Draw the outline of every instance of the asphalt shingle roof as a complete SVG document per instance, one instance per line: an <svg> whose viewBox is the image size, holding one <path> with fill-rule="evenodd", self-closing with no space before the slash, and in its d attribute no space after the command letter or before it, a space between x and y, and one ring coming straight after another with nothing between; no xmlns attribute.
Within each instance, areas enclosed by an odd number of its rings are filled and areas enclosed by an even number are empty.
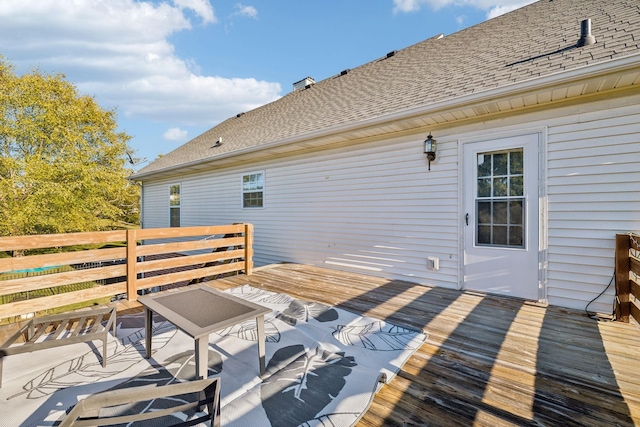
<svg viewBox="0 0 640 427"><path fill-rule="evenodd" d="M327 78L306 89L293 91L278 100L226 120L139 171L144 174L264 144L387 115L396 112L536 78L559 72L638 53L640 49L640 0L541 0L530 5L450 35L431 38L353 69L346 74ZM581 47L576 46L580 33L580 21L591 18L596 44ZM211 148L221 136L224 143L215 149Z"/></svg>

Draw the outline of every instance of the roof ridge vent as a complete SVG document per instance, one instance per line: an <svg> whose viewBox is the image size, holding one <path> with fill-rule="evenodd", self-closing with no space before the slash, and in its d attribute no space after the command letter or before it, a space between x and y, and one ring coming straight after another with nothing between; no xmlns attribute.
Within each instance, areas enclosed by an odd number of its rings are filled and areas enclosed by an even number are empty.
<svg viewBox="0 0 640 427"><path fill-rule="evenodd" d="M392 51L388 53L387 52L386 58L390 58L394 56L397 52L397 50L394 50Z"/></svg>
<svg viewBox="0 0 640 427"><path fill-rule="evenodd" d="M580 38L577 43L577 46L580 47L590 45L596 43L595 37L591 33L591 19L586 19L581 22L581 29Z"/></svg>
<svg viewBox="0 0 640 427"><path fill-rule="evenodd" d="M311 77L307 77L297 82L293 83L293 89L294 91L299 90L301 90L309 87L314 84L315 84L315 80Z"/></svg>

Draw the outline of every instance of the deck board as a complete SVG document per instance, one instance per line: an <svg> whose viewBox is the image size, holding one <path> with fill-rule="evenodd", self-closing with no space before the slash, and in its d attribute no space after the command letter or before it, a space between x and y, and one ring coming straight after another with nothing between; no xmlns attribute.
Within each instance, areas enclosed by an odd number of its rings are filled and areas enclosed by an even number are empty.
<svg viewBox="0 0 640 427"><path fill-rule="evenodd" d="M234 276L207 283L219 289L225 289L244 284L288 294L306 300L322 302L410 327L422 329L429 334L428 339L392 382L382 388L358 426L515 426L528 425L567 426L574 425L607 426L616 425L625 426L640 425L640 361L636 349L640 348L640 329L637 325L594 321L578 311L478 293L423 286L412 283L295 264L284 264L255 269L252 276Z"/></svg>

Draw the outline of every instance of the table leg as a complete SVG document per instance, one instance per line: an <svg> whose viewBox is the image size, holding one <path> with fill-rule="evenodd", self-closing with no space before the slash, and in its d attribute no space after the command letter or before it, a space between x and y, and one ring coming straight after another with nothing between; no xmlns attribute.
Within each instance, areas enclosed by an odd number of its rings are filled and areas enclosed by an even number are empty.
<svg viewBox="0 0 640 427"><path fill-rule="evenodd" d="M208 336L203 337L195 339L195 361L196 379L204 379L208 378Z"/></svg>
<svg viewBox="0 0 640 427"><path fill-rule="evenodd" d="M152 327L153 313L150 309L145 307L145 339L146 357L147 359L151 357L152 345Z"/></svg>
<svg viewBox="0 0 640 427"><path fill-rule="evenodd" d="M257 330L258 334L258 353L259 357L260 377L264 376L266 370L265 353L265 342L266 338L265 335L264 318L264 314L256 317Z"/></svg>

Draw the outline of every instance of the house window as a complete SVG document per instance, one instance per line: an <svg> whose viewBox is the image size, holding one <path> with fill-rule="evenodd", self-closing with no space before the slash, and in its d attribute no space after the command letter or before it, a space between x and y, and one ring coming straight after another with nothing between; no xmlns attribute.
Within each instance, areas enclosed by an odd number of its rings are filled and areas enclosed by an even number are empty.
<svg viewBox="0 0 640 427"><path fill-rule="evenodd" d="M170 223L170 227L180 227L180 203L181 205L180 192L181 188L180 184L170 185L169 194Z"/></svg>
<svg viewBox="0 0 640 427"><path fill-rule="evenodd" d="M242 176L242 208L262 208L264 205L264 172L257 172L248 174Z"/></svg>

